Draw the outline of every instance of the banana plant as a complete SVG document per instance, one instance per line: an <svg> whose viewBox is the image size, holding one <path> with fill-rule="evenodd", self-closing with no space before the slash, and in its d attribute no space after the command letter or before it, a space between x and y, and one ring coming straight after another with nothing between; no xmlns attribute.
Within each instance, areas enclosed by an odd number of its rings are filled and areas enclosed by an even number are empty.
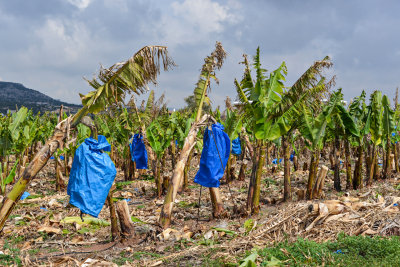
<svg viewBox="0 0 400 267"><path fill-rule="evenodd" d="M161 160L163 156L170 144L173 139L173 130L171 126L170 128L168 117L166 118L159 118L151 123L147 129L147 139L155 154L155 157L153 165L154 172L158 197L161 197L163 189L162 188L162 182L160 174L160 170L161 166L160 167Z"/></svg>
<svg viewBox="0 0 400 267"><path fill-rule="evenodd" d="M5 172L3 175L2 165L0 163L0 187L1 191L0 193L3 195L5 195L6 191L6 186L11 183L12 183L16 174L16 169L18 165L18 159L14 164L14 165L9 174L7 176Z"/></svg>
<svg viewBox="0 0 400 267"><path fill-rule="evenodd" d="M372 159L370 163L370 170L367 182L367 185L370 186L374 178L375 169L377 165L377 147L382 143L383 131L383 114L384 110L382 102L382 93L379 91L375 91L371 94L369 108L368 106L370 117L370 134L372 146Z"/></svg>
<svg viewBox="0 0 400 267"><path fill-rule="evenodd" d="M305 105L303 107L303 113L301 126L299 130L302 135L308 142L309 149L313 152L310 162L309 176L306 195L311 200L314 196L315 192L313 192L314 184L316 176L319 159L319 152L322 148L328 130L331 129L332 134L335 142L336 149L340 136L352 136L359 137L359 132L355 123L350 115L342 105L343 95L340 88L338 91L332 93L327 104L323 106L322 111L318 114L313 113L309 107ZM336 190L340 191L339 168L338 155L336 152L335 157L335 180L334 182Z"/></svg>
<svg viewBox="0 0 400 267"><path fill-rule="evenodd" d="M357 147L357 159L354 170L353 179L353 189L358 189L363 187L363 162L364 152L366 144L367 135L369 134L371 121L371 112L365 102L366 95L365 91L362 91L361 95L353 100L349 107L349 113L354 120L359 130L359 136L355 138L350 139L353 146Z"/></svg>
<svg viewBox="0 0 400 267"><path fill-rule="evenodd" d="M391 148L392 144L391 139L392 134L395 128L394 117L394 113L395 113L392 109L390 105L390 101L387 96L388 95L384 95L382 99L383 113L383 143L385 143L386 157L385 163L383 171L383 177L388 178L389 178L390 174L391 164L391 156L390 158L391 152Z"/></svg>
<svg viewBox="0 0 400 267"><path fill-rule="evenodd" d="M398 148L400 144L400 137L399 133L400 125L400 105L398 105L397 100L396 98L394 105L395 103L393 118L395 131L393 132L391 136L391 140L393 145L392 149L393 149L394 158L395 166L395 172L398 173L400 172L399 163L399 157Z"/></svg>
<svg viewBox="0 0 400 267"><path fill-rule="evenodd" d="M326 91L330 83L325 83L325 79L321 75L322 69L329 68L332 64L328 57L316 62L289 88L285 88L283 83L287 74L287 69L284 61L279 68L269 74L268 78L265 76L266 70L261 68L260 57L260 51L258 47L253 66L256 73L256 80L252 79L250 64L245 56L244 61L245 69L243 78L241 82L235 81L236 88L241 104L245 119L254 134L256 140L256 154L257 158L253 159L253 167L248 194L247 208L254 214L259 213L259 203L262 169L265 161L266 149L266 144L281 137L291 130L293 125L300 116L302 111L301 107L306 104L311 106L317 96ZM290 197L290 180L285 182L286 188L285 196ZM286 173L285 178L290 179L289 175Z"/></svg>

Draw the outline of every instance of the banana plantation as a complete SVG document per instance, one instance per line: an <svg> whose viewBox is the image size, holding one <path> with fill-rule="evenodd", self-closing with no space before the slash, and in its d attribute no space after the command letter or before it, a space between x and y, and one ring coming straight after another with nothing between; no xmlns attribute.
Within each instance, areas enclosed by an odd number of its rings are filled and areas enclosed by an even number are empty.
<svg viewBox="0 0 400 267"><path fill-rule="evenodd" d="M172 112L157 88L151 90L161 71L173 72L176 65L164 46L145 46L125 61L100 70L92 80L86 80L93 91L81 96L82 107L75 115L64 111L36 114L24 107L19 107L17 111L0 117L0 226L1 230L0 265L103 266L273 266L335 265L399 265L400 233L400 200L399 141L400 108L397 91L393 100L378 90L368 96L364 91L347 103L342 95L346 88L337 88L334 77L325 74L334 65L328 56L308 63L309 68L291 84L286 81L289 70L284 61L277 67L261 61L262 48L254 48L254 54L238 59L244 71L240 77L232 77L231 97L227 97L223 107L213 105L213 91L218 90L218 76L228 54L218 41L214 49L204 60L197 83L187 93L187 107Z"/></svg>

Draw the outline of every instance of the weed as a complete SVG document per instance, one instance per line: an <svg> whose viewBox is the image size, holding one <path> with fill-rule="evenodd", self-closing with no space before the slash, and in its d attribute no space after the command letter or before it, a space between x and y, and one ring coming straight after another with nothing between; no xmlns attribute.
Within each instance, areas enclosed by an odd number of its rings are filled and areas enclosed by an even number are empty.
<svg viewBox="0 0 400 267"><path fill-rule="evenodd" d="M40 250L36 248L37 249L32 249L28 250L28 253L31 255L37 255L35 254L39 253Z"/></svg>
<svg viewBox="0 0 400 267"><path fill-rule="evenodd" d="M134 182L132 181L124 181L122 182L118 182L115 184L117 189L118 190L124 189L122 188L124 187L131 184L132 183Z"/></svg>
<svg viewBox="0 0 400 267"><path fill-rule="evenodd" d="M15 245L24 241L25 241L25 237L23 236L19 236L15 234L12 234L11 236L7 238L8 242L9 240L11 244L14 245Z"/></svg>
<svg viewBox="0 0 400 267"><path fill-rule="evenodd" d="M194 203L189 203L185 201L180 201L178 204L178 205L180 208L184 208L197 207L198 205L198 203L192 202Z"/></svg>
<svg viewBox="0 0 400 267"><path fill-rule="evenodd" d="M144 224L148 224L145 222L144 222L137 218L133 216L131 216L131 219L133 223L136 223L140 225Z"/></svg>
<svg viewBox="0 0 400 267"><path fill-rule="evenodd" d="M0 254L0 263L2 266L6 266L13 265L22 266L22 263L20 257L20 251L18 248L14 248L7 240L2 248L6 251L9 251L9 253L5 254Z"/></svg>

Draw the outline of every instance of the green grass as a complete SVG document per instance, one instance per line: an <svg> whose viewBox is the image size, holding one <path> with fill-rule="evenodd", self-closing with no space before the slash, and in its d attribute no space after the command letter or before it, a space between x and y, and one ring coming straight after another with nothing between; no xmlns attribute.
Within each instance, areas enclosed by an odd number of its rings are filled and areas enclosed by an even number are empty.
<svg viewBox="0 0 400 267"><path fill-rule="evenodd" d="M122 188L133 183L135 181L124 181L122 182L118 182L115 184L117 189L119 190L124 189Z"/></svg>
<svg viewBox="0 0 400 267"><path fill-rule="evenodd" d="M189 203L185 201L179 201L177 205L181 208L185 208L198 207L198 203L195 202Z"/></svg>
<svg viewBox="0 0 400 267"><path fill-rule="evenodd" d="M196 243L200 245L209 246L208 251L204 253L199 257L191 258L191 256L186 256L174 259L169 263L179 266L191 266L195 261L198 266L238 266L242 264L249 267L262 266L348 266L400 266L400 237L385 238L381 237L347 236L339 233L338 240L321 243L308 240L300 239L293 243L286 242L277 243L274 247L258 248L254 248L240 257L236 258L236 262L232 262L232 257L216 257L217 253L221 251L220 249L211 247L217 243L213 240L208 240L204 239ZM166 249L163 251L170 251Z"/></svg>
<svg viewBox="0 0 400 267"><path fill-rule="evenodd" d="M7 251L9 253L4 254L0 254L0 265L3 266L11 266L9 265L18 266L22 266L22 262L20 256L20 250L17 248L16 248L6 240L6 241L3 247L3 251Z"/></svg>
<svg viewBox="0 0 400 267"><path fill-rule="evenodd" d="M278 244L274 247L259 249L257 252L259 256L257 260L261 262L260 266L267 266L271 259L275 258L279 260L282 266L319 266L323 265L328 266L400 266L400 241L399 237L385 238L379 237L347 236L339 234L337 241L321 243L317 243L309 240L299 239L294 243L283 242ZM250 255L249 251L246 256Z"/></svg>

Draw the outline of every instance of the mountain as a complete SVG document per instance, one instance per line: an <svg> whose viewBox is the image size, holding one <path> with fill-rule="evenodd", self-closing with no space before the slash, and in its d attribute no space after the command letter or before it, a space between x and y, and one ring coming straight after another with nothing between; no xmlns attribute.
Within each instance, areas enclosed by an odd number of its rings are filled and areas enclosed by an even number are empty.
<svg viewBox="0 0 400 267"><path fill-rule="evenodd" d="M8 110L16 110L16 107L26 106L28 109L32 109L34 113L40 112L42 113L46 111L53 111L59 109L61 105L68 107L71 112L72 113L76 112L82 105L69 104L52 98L44 94L32 89L27 88L23 85L19 83L5 82L0 81L0 113L6 114ZM66 111L69 109L63 109Z"/></svg>

